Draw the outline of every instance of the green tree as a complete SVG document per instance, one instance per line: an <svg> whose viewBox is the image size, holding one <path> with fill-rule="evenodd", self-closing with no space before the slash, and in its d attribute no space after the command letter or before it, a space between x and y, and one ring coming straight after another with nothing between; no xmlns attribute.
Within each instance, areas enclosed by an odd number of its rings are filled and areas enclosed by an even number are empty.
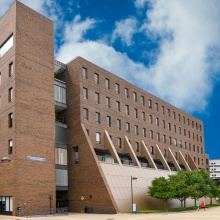
<svg viewBox="0 0 220 220"><path fill-rule="evenodd" d="M181 207L183 207L183 203L187 197L188 198L190 196L191 188L189 184L188 183L189 178L188 174L189 172L184 171L180 171L176 173L178 174L172 175L169 176L169 177L171 188L172 192L173 190L174 198L179 199L181 203Z"/></svg>
<svg viewBox="0 0 220 220"><path fill-rule="evenodd" d="M174 195L172 190L171 187L170 182L169 180L164 178L165 177L158 177L160 178L156 178L152 181L152 185L151 185L148 190L148 194L152 197L159 199L161 199L165 201L165 210L169 209L168 208L168 200L173 198Z"/></svg>

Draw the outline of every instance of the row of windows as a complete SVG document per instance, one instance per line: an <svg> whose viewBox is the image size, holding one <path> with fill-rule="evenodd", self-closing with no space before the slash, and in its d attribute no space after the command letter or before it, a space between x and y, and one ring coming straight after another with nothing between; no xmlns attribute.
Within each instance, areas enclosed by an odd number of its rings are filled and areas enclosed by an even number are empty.
<svg viewBox="0 0 220 220"><path fill-rule="evenodd" d="M96 142L97 144L101 144L101 133L97 132L96 133ZM122 148L122 138L118 137L117 138L117 144L118 148ZM135 144L134 142L135 146L134 150L137 152L140 152L140 146L139 142L135 142ZM154 146L151 146L150 148L150 152L153 156L155 154L155 150ZM163 151L163 155L166 159L167 155L167 149L164 149ZM175 152L174 155L177 160L178 160L178 152ZM186 154L185 157L185 158L187 162L188 158ZM200 159L199 157L197 163L200 164ZM194 162L196 162L196 157L194 157ZM201 159L202 163L203 166L203 159ZM111 135L110 138L112 138Z"/></svg>
<svg viewBox="0 0 220 220"><path fill-rule="evenodd" d="M192 146L190 142L187 147L187 142L185 142L183 143L180 139L179 141L175 138L174 137L173 141L171 137L166 137L166 135L163 135L162 138L162 142L165 144L172 145L177 147L179 146L181 148L188 149L188 150L203 154L203 148L198 146L193 145ZM101 137L99 132L98 134L98 138L96 138L96 142L97 144L101 144ZM156 133L156 138L159 143L160 141L160 133ZM144 128L142 129L143 137L146 137L146 128ZM154 139L153 132L154 131L150 130L150 138L153 139ZM139 126L135 125L135 131L137 135L138 133L138 127ZM118 145L118 147L121 147L121 145ZM121 139L120 140L121 142Z"/></svg>
<svg viewBox="0 0 220 220"><path fill-rule="evenodd" d="M84 120L89 120L89 110L86 108L83 109L83 114ZM95 115L95 119L97 124L100 124L101 122L101 114L98 112L96 112ZM109 127L111 127L111 116L106 115L106 125ZM117 119L116 121L116 125L118 130L121 130L121 124L122 124L120 119ZM130 123L128 122L126 122L126 132L130 132ZM198 134L196 135L193 133L192 132L192 137L194 140L196 136L196 139L198 141L199 141L199 137ZM138 125L136 125L134 126L135 134L138 135ZM146 137L146 128L143 128L143 136ZM171 125L172 124L168 123L168 129L171 130ZM153 138L153 133L150 132L150 138L154 139ZM188 136L190 139L191 135L190 131L188 131L188 132ZM176 125L174 125L174 130L176 134ZM184 129L184 136L186 136L186 129ZM162 121L164 125L163 129L164 127L165 129L165 121ZM181 127L179 127L179 131L181 135ZM202 142L202 136L200 136L200 142ZM160 138L157 138L158 142ZM159 122L159 120L157 117L156 120L157 118ZM151 117L153 116L151 115L150 115Z"/></svg>
<svg viewBox="0 0 220 220"><path fill-rule="evenodd" d="M187 119L188 126L192 125L192 128L200 129L200 131L202 130L202 126L197 123L198 122L194 123L194 121L190 121L190 119ZM175 110L172 112L173 116L173 119L175 119L178 117L178 120L181 121L181 117L183 122L185 124L186 124L186 120L185 116L180 117L182 116L179 113L177 117ZM86 79L88 78L87 69L83 67L82 70L83 78ZM94 80L95 84L99 84L99 74L95 73L94 74ZM115 92L118 94L120 94L120 84L116 83L115 84ZM107 78L105 78L105 83L106 89L110 89L110 80ZM83 88L83 94L84 98L88 98L88 92L87 88ZM128 98L129 98L129 89L125 87L124 92L125 97ZM151 99L148 99L148 107L151 108L153 107L153 103ZM133 92L133 99L136 103L138 99L137 97L137 93L135 92ZM145 105L145 98L142 94L141 96L141 104L144 105ZM155 110L158 111L159 111L159 105L156 101L155 103ZM165 114L165 107L163 106L161 106L161 110L162 114ZM167 115L170 117L171 117L171 111L168 107L167 111ZM97 96L100 96L98 95L100 94L96 93ZM99 101L99 97L97 97L98 99ZM109 105L110 107L110 102Z"/></svg>

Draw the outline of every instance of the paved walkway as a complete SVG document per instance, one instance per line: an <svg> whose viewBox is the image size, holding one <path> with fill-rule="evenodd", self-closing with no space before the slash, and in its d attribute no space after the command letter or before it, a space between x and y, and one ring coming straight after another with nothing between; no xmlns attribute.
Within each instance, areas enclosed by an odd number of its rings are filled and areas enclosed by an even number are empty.
<svg viewBox="0 0 220 220"><path fill-rule="evenodd" d="M116 214L112 215L104 214L86 214L70 213L66 215L37 217L31 217L31 219L40 220L187 220L191 219L196 220L220 220L220 207L214 207L216 208L212 208L206 209L206 211L202 210L198 211L191 211L172 213L149 214ZM7 216L0 215L0 220L21 220L28 219L23 217Z"/></svg>

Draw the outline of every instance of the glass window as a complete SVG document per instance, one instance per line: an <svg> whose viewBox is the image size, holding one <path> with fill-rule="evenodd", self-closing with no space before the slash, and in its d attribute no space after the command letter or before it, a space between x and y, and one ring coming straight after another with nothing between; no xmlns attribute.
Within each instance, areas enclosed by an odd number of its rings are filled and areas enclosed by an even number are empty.
<svg viewBox="0 0 220 220"><path fill-rule="evenodd" d="M9 77L13 75L13 63L12 61L9 65Z"/></svg>
<svg viewBox="0 0 220 220"><path fill-rule="evenodd" d="M174 125L174 131L176 134L176 125Z"/></svg>
<svg viewBox="0 0 220 220"><path fill-rule="evenodd" d="M129 132L130 132L130 123L126 122L126 131Z"/></svg>
<svg viewBox="0 0 220 220"><path fill-rule="evenodd" d="M151 146L151 154L154 155L154 148L155 147Z"/></svg>
<svg viewBox="0 0 220 220"><path fill-rule="evenodd" d="M160 135L161 134L157 133L157 141L160 141Z"/></svg>
<svg viewBox="0 0 220 220"><path fill-rule="evenodd" d="M152 108L152 100L150 99L149 98L148 103L149 108Z"/></svg>
<svg viewBox="0 0 220 220"><path fill-rule="evenodd" d="M129 97L129 92L128 88L125 88L125 97L129 98L127 97Z"/></svg>
<svg viewBox="0 0 220 220"><path fill-rule="evenodd" d="M137 93L135 92L133 92L133 98L136 103L137 101Z"/></svg>
<svg viewBox="0 0 220 220"><path fill-rule="evenodd" d="M100 103L100 97L99 93L95 92L95 103L98 104Z"/></svg>
<svg viewBox="0 0 220 220"><path fill-rule="evenodd" d="M111 118L112 117L108 116L106 118L106 123L108 127L111 127Z"/></svg>
<svg viewBox="0 0 220 220"><path fill-rule="evenodd" d="M176 119L176 114L177 113L173 112L173 119Z"/></svg>
<svg viewBox="0 0 220 220"><path fill-rule="evenodd" d="M164 149L164 157L166 157L166 149Z"/></svg>
<svg viewBox="0 0 220 220"><path fill-rule="evenodd" d="M99 84L99 76L96 72L94 75L94 78L95 84Z"/></svg>
<svg viewBox="0 0 220 220"><path fill-rule="evenodd" d="M88 110L87 108L84 108L83 111L84 120L88 120L89 119Z"/></svg>
<svg viewBox="0 0 220 220"><path fill-rule="evenodd" d="M169 137L169 144L172 145L172 139L173 138Z"/></svg>
<svg viewBox="0 0 220 220"><path fill-rule="evenodd" d="M181 136L181 127L179 127L179 133Z"/></svg>
<svg viewBox="0 0 220 220"><path fill-rule="evenodd" d="M67 165L67 149L59 148L55 148L55 164L63 165Z"/></svg>
<svg viewBox="0 0 220 220"><path fill-rule="evenodd" d="M120 88L118 83L116 83L115 86L116 93L120 94L118 93L120 93Z"/></svg>
<svg viewBox="0 0 220 220"><path fill-rule="evenodd" d="M88 92L87 88L83 88L83 97L84 99L88 99Z"/></svg>
<svg viewBox="0 0 220 220"><path fill-rule="evenodd" d="M126 115L129 115L129 106L127 104L125 107L126 111Z"/></svg>
<svg viewBox="0 0 220 220"><path fill-rule="evenodd" d="M96 112L96 123L100 124L100 113L98 112Z"/></svg>
<svg viewBox="0 0 220 220"><path fill-rule="evenodd" d="M165 129L165 122L166 121L162 120L162 128Z"/></svg>
<svg viewBox="0 0 220 220"><path fill-rule="evenodd" d="M174 139L174 145L177 146L177 141L178 140Z"/></svg>
<svg viewBox="0 0 220 220"><path fill-rule="evenodd" d="M143 137L146 137L146 128L143 128L142 131Z"/></svg>
<svg viewBox="0 0 220 220"><path fill-rule="evenodd" d="M56 169L56 176L55 174L56 178L56 186L68 186L68 170L60 169Z"/></svg>
<svg viewBox="0 0 220 220"><path fill-rule="evenodd" d="M138 111L135 107L134 109L134 117L137 118L138 118Z"/></svg>
<svg viewBox="0 0 220 220"><path fill-rule="evenodd" d="M159 118L156 117L156 125L159 126Z"/></svg>
<svg viewBox="0 0 220 220"><path fill-rule="evenodd" d="M10 113L9 116L9 128L13 127L13 113Z"/></svg>
<svg viewBox="0 0 220 220"><path fill-rule="evenodd" d="M168 116L170 117L170 109L167 109Z"/></svg>
<svg viewBox="0 0 220 220"><path fill-rule="evenodd" d="M139 152L139 143L137 142L135 142L135 146L136 152Z"/></svg>
<svg viewBox="0 0 220 220"><path fill-rule="evenodd" d="M75 164L79 164L79 156L78 147L74 147L73 150L74 148L74 160Z"/></svg>
<svg viewBox="0 0 220 220"><path fill-rule="evenodd" d="M153 132L154 131L150 130L150 138L153 139Z"/></svg>
<svg viewBox="0 0 220 220"><path fill-rule="evenodd" d="M110 107L110 98L108 97L106 97L106 105L109 109Z"/></svg>
<svg viewBox="0 0 220 220"><path fill-rule="evenodd" d="M181 117L179 113L178 116L178 120L181 121Z"/></svg>
<svg viewBox="0 0 220 220"><path fill-rule="evenodd" d="M158 108L158 103L155 103L155 107L156 111L160 110Z"/></svg>
<svg viewBox="0 0 220 220"><path fill-rule="evenodd" d="M121 120L119 119L117 119L117 129L120 130L121 130Z"/></svg>
<svg viewBox="0 0 220 220"><path fill-rule="evenodd" d="M0 59L13 45L13 35L11 35L0 47Z"/></svg>
<svg viewBox="0 0 220 220"><path fill-rule="evenodd" d="M149 115L149 120L151 125L153 122L152 115Z"/></svg>
<svg viewBox="0 0 220 220"><path fill-rule="evenodd" d="M116 110L119 111L120 111L120 102L118 101L116 101Z"/></svg>
<svg viewBox="0 0 220 220"><path fill-rule="evenodd" d="M11 154L13 153L13 140L11 138L8 143L8 148L9 146L8 153Z"/></svg>
<svg viewBox="0 0 220 220"><path fill-rule="evenodd" d="M141 104L144 105L145 105L145 100L144 96L141 96Z"/></svg>
<svg viewBox="0 0 220 220"><path fill-rule="evenodd" d="M138 135L138 127L139 126L135 125L135 134Z"/></svg>
<svg viewBox="0 0 220 220"><path fill-rule="evenodd" d="M163 135L163 143L166 143L166 135Z"/></svg>
<svg viewBox="0 0 220 220"><path fill-rule="evenodd" d="M88 78L87 73L87 69L83 67L82 69L82 73L83 79L87 79Z"/></svg>
<svg viewBox="0 0 220 220"><path fill-rule="evenodd" d="M106 78L105 80L106 88L109 89L110 89L110 80Z"/></svg>
<svg viewBox="0 0 220 220"><path fill-rule="evenodd" d="M96 132L96 142L97 144L101 144L101 134L98 132Z"/></svg>
<svg viewBox="0 0 220 220"><path fill-rule="evenodd" d="M145 112L142 112L142 120L145 121Z"/></svg>
<svg viewBox="0 0 220 220"><path fill-rule="evenodd" d="M163 105L162 108L162 114L165 114L165 109Z"/></svg>
<svg viewBox="0 0 220 220"><path fill-rule="evenodd" d="M9 90L9 102L12 102L13 98L13 90L12 86Z"/></svg>
<svg viewBox="0 0 220 220"><path fill-rule="evenodd" d="M122 146L122 142L121 138L118 138L117 143L118 143L118 147L121 148Z"/></svg>

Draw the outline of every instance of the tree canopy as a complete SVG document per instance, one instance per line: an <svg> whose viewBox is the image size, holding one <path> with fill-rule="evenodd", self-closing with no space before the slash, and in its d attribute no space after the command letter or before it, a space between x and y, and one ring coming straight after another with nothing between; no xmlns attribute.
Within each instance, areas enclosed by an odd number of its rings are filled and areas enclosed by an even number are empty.
<svg viewBox="0 0 220 220"><path fill-rule="evenodd" d="M164 200L166 209L167 209L168 199L177 199L181 201L181 208L183 205L183 203L187 198L198 199L202 197L220 197L220 188L216 186L213 180L211 179L206 171L202 169L203 170L185 171L178 171L175 175L171 175L167 178L162 177L156 178L152 181L152 185L149 187L148 192L149 195L155 198Z"/></svg>

